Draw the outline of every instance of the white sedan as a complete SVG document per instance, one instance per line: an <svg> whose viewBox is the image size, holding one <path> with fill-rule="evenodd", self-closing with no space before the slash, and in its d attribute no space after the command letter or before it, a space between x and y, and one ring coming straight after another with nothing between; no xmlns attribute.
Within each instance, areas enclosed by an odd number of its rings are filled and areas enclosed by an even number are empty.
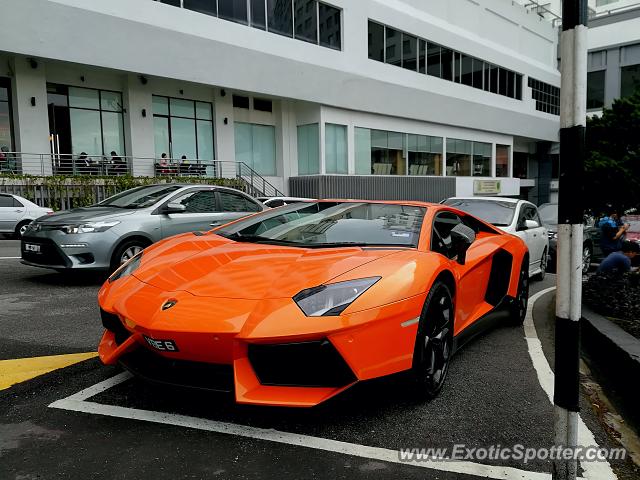
<svg viewBox="0 0 640 480"><path fill-rule="evenodd" d="M529 250L530 259L529 276L536 276L540 279L544 278L547 269L549 249L547 229L544 227L536 206L529 201L500 197L452 197L442 203L469 213L505 231L521 238L526 244Z"/></svg>
<svg viewBox="0 0 640 480"><path fill-rule="evenodd" d="M20 196L10 194L0 193L0 233L9 234L14 234L20 238L31 221L43 216L48 215L53 213L53 209L41 207L34 203Z"/></svg>

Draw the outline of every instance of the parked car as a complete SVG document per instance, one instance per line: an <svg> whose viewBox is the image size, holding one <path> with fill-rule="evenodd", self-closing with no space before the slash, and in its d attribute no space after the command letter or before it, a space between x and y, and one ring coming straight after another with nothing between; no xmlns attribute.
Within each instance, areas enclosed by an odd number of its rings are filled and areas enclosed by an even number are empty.
<svg viewBox="0 0 640 480"><path fill-rule="evenodd" d="M34 203L24 198L17 195L0 193L0 233L7 234L13 234L20 238L31 222L40 217L53 214L53 209L41 207Z"/></svg>
<svg viewBox="0 0 640 480"><path fill-rule="evenodd" d="M92 206L59 212L32 223L24 234L21 246L23 264L62 270L74 269L91 270L113 270L151 244L163 238L186 232L207 230L265 209L261 203L238 190L208 185L157 184L134 188L118 194Z"/></svg>
<svg viewBox="0 0 640 480"><path fill-rule="evenodd" d="M505 231L521 238L526 244L529 250L530 257L529 276L535 276L541 280L545 276L548 264L549 246L547 229L543 224L536 206L532 203L527 201L502 197L453 197L443 201L444 204L457 208L473 215Z"/></svg>
<svg viewBox="0 0 640 480"><path fill-rule="evenodd" d="M632 215L626 215L623 219L624 222L629 223L630 226L626 233L626 240L634 241L640 243L640 215L634 214Z"/></svg>
<svg viewBox="0 0 640 480"><path fill-rule="evenodd" d="M519 239L465 213L446 206L419 202L333 201L320 200L269 210L197 236L189 235L176 236L153 245L126 263L105 282L98 295L104 332L98 348L101 361L108 365L119 363L135 375L146 380L200 389L233 392L238 403L309 408L333 397L358 382L402 372L412 387L406 391L420 399L435 397L444 385L452 356L471 336L500 318L518 326L523 322L527 309L529 283L526 245Z"/></svg>
<svg viewBox="0 0 640 480"><path fill-rule="evenodd" d="M587 217L585 217L583 233L582 269L584 273L588 272L593 261L599 262L603 256L600 244L601 230ZM558 220L558 204L554 203L544 203L539 208L539 212L543 222L547 228L549 240L549 259L548 270L555 273L557 262L557 242Z"/></svg>
<svg viewBox="0 0 640 480"><path fill-rule="evenodd" d="M300 197L290 197L283 196L279 197L256 197L260 201L266 206L270 208L274 208L295 203L313 201L313 199Z"/></svg>

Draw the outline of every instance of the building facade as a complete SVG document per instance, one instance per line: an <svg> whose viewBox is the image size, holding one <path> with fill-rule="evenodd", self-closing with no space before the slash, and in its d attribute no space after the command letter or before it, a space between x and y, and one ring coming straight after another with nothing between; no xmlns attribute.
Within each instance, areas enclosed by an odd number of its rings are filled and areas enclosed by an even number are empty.
<svg viewBox="0 0 640 480"><path fill-rule="evenodd" d="M442 195L492 194L527 197L538 202L547 201L559 124L559 73L557 69L557 27L521 5L504 0L392 0L161 0L7 0L0 4L3 27L0 31L0 146L21 160L18 173L47 174L59 172L61 158L108 157L127 158L134 176L156 175L160 159L240 162L285 193L350 196L375 185L375 195L389 198L406 196L408 184L425 199L439 200ZM201 174L217 174L208 167Z"/></svg>

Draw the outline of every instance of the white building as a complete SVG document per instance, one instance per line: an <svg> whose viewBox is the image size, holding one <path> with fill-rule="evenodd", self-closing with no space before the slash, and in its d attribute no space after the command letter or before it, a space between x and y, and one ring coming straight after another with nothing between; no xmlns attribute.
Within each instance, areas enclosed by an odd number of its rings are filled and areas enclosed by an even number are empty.
<svg viewBox="0 0 640 480"><path fill-rule="evenodd" d="M4 0L0 5L0 146L19 153L23 173L54 174L62 158L77 160L81 154L109 156L111 151L130 160L133 175L152 176L159 157L243 162L282 192L301 195L399 198L409 196L435 200L447 195L484 192L515 196L523 194L538 202L547 201L552 173L552 144L558 139L560 74L557 69L557 27L526 8L505 0L139 0Z"/></svg>

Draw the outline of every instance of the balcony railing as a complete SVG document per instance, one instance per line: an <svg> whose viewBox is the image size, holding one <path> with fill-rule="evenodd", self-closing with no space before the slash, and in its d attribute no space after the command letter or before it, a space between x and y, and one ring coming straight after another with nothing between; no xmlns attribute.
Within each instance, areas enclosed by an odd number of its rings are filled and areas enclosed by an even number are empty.
<svg viewBox="0 0 640 480"><path fill-rule="evenodd" d="M262 176L245 163L236 161L160 158L120 156L85 155L77 156L71 155L16 152L0 152L0 175L18 175L27 174L37 176L59 175L64 176L119 176L128 175L142 177L183 177L240 179L245 183L247 193L256 196L283 196L282 192Z"/></svg>

